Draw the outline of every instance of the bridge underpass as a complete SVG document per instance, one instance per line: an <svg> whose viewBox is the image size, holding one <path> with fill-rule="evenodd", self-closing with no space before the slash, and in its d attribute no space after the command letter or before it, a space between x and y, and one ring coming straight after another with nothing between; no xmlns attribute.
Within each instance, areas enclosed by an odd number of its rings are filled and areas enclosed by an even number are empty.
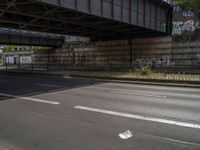
<svg viewBox="0 0 200 150"><path fill-rule="evenodd" d="M123 39L143 37L163 36L171 34L172 6L162 0L25 0L2 0L0 4L0 22L1 26L37 31L65 34L82 36L89 37L93 40L102 40Z"/></svg>
<svg viewBox="0 0 200 150"><path fill-rule="evenodd" d="M75 66L75 65L83 67L94 66L94 67L103 66L113 67L114 66L126 68L132 67L133 61L133 47L134 41L129 39L144 37L166 36L171 34L172 20L172 6L162 0L25 0L2 0L0 3L0 26L5 27L35 32L49 33L65 35L71 35L88 37L93 41L115 40L118 39L120 40L125 39L120 47L117 41L115 45L108 46L106 44L99 48L100 52L92 52L98 44L91 42L89 46L83 47L68 47L67 45L65 49L53 49L52 60L64 66ZM49 61L45 56L41 55L44 61L45 66L49 66ZM10 35L16 40L20 39L12 33ZM54 42L48 42L48 40L43 43L54 44ZM106 49L106 54L104 52L102 47ZM59 58L53 58L58 54ZM95 45L92 50L90 50L94 44ZM8 41L8 45L10 43L13 41ZM63 55L62 50L66 53ZM31 45L30 41L27 45ZM114 49L110 48L112 46Z"/></svg>

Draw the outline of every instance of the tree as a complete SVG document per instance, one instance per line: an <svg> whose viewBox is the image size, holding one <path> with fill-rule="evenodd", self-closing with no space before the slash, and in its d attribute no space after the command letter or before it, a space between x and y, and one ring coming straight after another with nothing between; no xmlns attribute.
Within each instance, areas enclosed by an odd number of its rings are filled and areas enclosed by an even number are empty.
<svg viewBox="0 0 200 150"><path fill-rule="evenodd" d="M2 47L3 52L7 52L22 51L44 51L49 49L49 47L37 46L22 46L10 45L6 45Z"/></svg>
<svg viewBox="0 0 200 150"><path fill-rule="evenodd" d="M186 10L190 10L195 13L195 16L196 14L199 18L200 20L200 0L173 0L174 4L178 5L182 8Z"/></svg>

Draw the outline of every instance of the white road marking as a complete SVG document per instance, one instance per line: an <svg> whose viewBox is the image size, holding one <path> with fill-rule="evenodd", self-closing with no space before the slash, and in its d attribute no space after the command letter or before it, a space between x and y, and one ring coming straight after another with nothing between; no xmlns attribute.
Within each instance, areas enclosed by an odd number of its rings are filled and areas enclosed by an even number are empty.
<svg viewBox="0 0 200 150"><path fill-rule="evenodd" d="M85 110L93 112L96 112L106 114L118 116L129 118L135 119L148 121L161 123L173 125L185 127L191 128L200 129L200 124L196 124L184 122L177 121L164 119L158 118L156 118L144 116L132 114L122 113L123 112L118 112L107 110L95 108L82 106L77 105L77 106L73 107L76 109Z"/></svg>
<svg viewBox="0 0 200 150"><path fill-rule="evenodd" d="M163 137L159 136L153 135L142 133L142 135L149 136L150 137L157 138L169 141L183 144L189 145L200 146L200 144L196 143L183 141L170 138Z"/></svg>
<svg viewBox="0 0 200 150"><path fill-rule="evenodd" d="M163 98L167 98L167 96L161 95L157 95L142 93L135 92L121 91L110 91L110 93L117 94L125 94L130 95L141 96L150 97Z"/></svg>
<svg viewBox="0 0 200 150"><path fill-rule="evenodd" d="M38 98L24 97L18 96L4 93L0 93L1 96L9 97L16 98L24 100L32 101L37 102L49 104L55 105L59 105L61 103L59 102L51 101L47 100L37 99Z"/></svg>
<svg viewBox="0 0 200 150"><path fill-rule="evenodd" d="M59 88L64 87L59 85L46 84L42 84L36 83L33 85L39 86L52 87Z"/></svg>

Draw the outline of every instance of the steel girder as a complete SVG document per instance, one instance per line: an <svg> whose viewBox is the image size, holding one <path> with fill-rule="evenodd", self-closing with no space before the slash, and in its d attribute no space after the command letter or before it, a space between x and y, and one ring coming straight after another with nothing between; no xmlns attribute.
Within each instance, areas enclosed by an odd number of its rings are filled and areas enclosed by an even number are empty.
<svg viewBox="0 0 200 150"><path fill-rule="evenodd" d="M89 37L95 40L125 39L130 38L152 36L160 36L169 35L171 31L172 7L168 4L160 0L1 0L0 5L0 25L3 26L28 30L56 33L73 35L84 36Z"/></svg>

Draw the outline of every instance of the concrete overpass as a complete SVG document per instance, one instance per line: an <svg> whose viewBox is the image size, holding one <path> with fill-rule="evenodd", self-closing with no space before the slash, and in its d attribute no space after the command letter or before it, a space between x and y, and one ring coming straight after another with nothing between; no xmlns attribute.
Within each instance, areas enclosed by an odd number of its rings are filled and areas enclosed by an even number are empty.
<svg viewBox="0 0 200 150"><path fill-rule="evenodd" d="M91 39L96 40L126 39L131 38L140 37L163 36L171 34L172 12L172 8L169 4L162 0L25 0L1 0L0 5L0 25L3 26L15 28L20 28L28 30L55 33L74 35L90 37Z"/></svg>

